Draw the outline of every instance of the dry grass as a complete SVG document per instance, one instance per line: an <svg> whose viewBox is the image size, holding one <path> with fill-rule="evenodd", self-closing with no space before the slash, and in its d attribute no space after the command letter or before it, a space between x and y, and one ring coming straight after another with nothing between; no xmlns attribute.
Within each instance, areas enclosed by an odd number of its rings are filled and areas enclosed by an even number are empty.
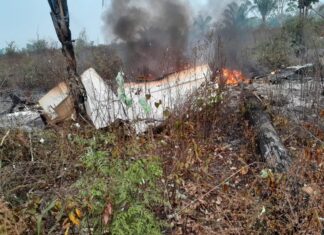
<svg viewBox="0 0 324 235"><path fill-rule="evenodd" d="M106 133L118 133L116 146L105 145L104 141L99 138L95 146L102 151L111 151L113 155L122 159L152 155L160 156L164 167L164 180L160 183L164 191L165 199L171 206L162 206L155 213L170 225L165 232L169 234L321 234L322 228L324 201L322 197L323 179L323 147L312 139L299 138L293 133L285 131L291 128L289 120L277 117L275 122L294 158L294 163L289 172L282 175L274 173L264 178L259 174L268 167L259 160L253 132L244 118L244 111L240 107L240 92L233 89L218 103L197 111L193 106L186 106L170 116L162 132L156 133L150 131L147 135L138 137L130 135L125 136L123 127L112 130L94 131L90 128L76 129L69 124L39 133L32 134L31 141L28 134L17 131L10 134L0 151L2 166L0 173L2 195L8 204L2 202L3 214L2 220L10 224L6 228L16 232L15 223L12 219L26 225L29 231L35 231L37 217L55 196L65 205L78 193L72 186L83 173L84 169L79 160L81 155L87 150L87 145L72 140L77 136L87 140ZM55 226L57 234L67 215L65 209L58 221L52 218L59 213L55 209L43 218L46 232ZM44 145L39 142L40 138L46 139ZM31 147L34 161L31 161ZM21 235L23 230L17 230Z"/></svg>
<svg viewBox="0 0 324 235"><path fill-rule="evenodd" d="M0 234L9 235L17 235L21 234L25 231L26 227L26 225L22 219L11 209L9 208L7 203L2 199L0 199Z"/></svg>
<svg viewBox="0 0 324 235"><path fill-rule="evenodd" d="M229 106L235 97L231 95L223 100L223 104L206 113L206 109L201 113L188 113L194 117L186 120L179 126L179 119L170 123L168 135L164 137L164 143L160 155L165 156L171 156L165 159L166 173L168 180L166 185L173 208L169 211L169 222L173 225L172 234L320 234L323 228L322 224L324 201L321 197L323 184L323 146L314 143L312 139L306 139L290 138L294 136L292 132L282 133L286 145L293 149L294 163L289 172L283 175L274 173L263 179L260 174L267 166L259 161L254 140L254 134L245 120L238 106ZM291 130L291 125L288 121L280 129ZM314 144L311 150L306 146L310 144ZM240 98L236 97L237 105Z"/></svg>

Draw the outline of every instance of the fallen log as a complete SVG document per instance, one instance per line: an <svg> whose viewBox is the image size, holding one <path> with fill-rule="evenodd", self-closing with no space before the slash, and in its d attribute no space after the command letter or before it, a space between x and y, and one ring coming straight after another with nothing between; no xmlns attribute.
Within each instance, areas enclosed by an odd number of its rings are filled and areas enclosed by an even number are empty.
<svg viewBox="0 0 324 235"><path fill-rule="evenodd" d="M261 103L259 98L252 94L247 94L245 97L245 105L247 113L248 118L255 129L258 146L261 154L262 160L266 162L269 166L271 168L278 172L283 172L287 171L291 163L291 158L287 150L283 144L277 132L272 124L270 116L264 110Z"/></svg>

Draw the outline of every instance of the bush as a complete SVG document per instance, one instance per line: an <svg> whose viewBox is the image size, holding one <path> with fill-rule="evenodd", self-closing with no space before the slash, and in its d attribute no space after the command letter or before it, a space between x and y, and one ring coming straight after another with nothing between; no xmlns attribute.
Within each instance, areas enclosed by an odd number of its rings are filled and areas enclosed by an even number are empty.
<svg viewBox="0 0 324 235"><path fill-rule="evenodd" d="M6 55L10 56L11 55L16 55L14 54L18 53L18 47L17 47L15 42L14 41L10 41L12 42L7 43L7 45L5 49L4 50Z"/></svg>
<svg viewBox="0 0 324 235"><path fill-rule="evenodd" d="M163 173L161 164L158 158L154 157L140 158L135 160L127 159L120 159L121 155L114 156L113 152L100 151L101 145L115 145L115 136L111 133L100 135L95 138L88 141L80 139L77 140L80 144L89 146L87 152L81 159L85 168L87 173L78 181L76 185L79 191L79 202L84 206L85 216L81 226L86 227L90 224L95 230L95 234L99 234L105 229L109 229L108 224L102 224L102 217L107 205L112 205L113 209L116 213L112 217L112 223L111 234L159 234L161 223L154 217L153 208L164 204L161 190L158 185ZM132 150L137 149L137 146L129 146Z"/></svg>
<svg viewBox="0 0 324 235"><path fill-rule="evenodd" d="M257 55L259 62L262 66L265 66L270 69L275 69L283 67L281 66L286 66L290 64L290 59L289 55L291 55L292 51L290 45L288 36L284 34L279 34L281 35L275 36L266 42L261 43L257 48Z"/></svg>
<svg viewBox="0 0 324 235"><path fill-rule="evenodd" d="M46 40L42 39L36 39L38 40L34 40L29 43L27 43L25 50L27 52L31 52L29 53L36 52L42 52L47 50L48 48L49 50L49 44Z"/></svg>

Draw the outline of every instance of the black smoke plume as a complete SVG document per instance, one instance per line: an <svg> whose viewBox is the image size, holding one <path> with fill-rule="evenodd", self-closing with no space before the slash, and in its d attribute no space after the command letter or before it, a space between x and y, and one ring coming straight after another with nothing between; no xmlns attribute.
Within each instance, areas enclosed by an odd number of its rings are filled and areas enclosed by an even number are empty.
<svg viewBox="0 0 324 235"><path fill-rule="evenodd" d="M188 6L183 0L112 0L111 6L105 13L103 17L105 23L104 30L107 38L114 38L114 44L118 52L124 63L124 70L129 77L136 78L140 77L151 78L157 78L167 73L173 72L182 68L187 65L187 58L186 54L188 41L190 22L190 11Z"/></svg>

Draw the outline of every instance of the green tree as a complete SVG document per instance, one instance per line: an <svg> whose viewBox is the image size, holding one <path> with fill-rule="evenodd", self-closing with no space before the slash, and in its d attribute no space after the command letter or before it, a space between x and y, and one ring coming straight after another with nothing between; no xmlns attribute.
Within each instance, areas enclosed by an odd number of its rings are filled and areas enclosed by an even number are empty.
<svg viewBox="0 0 324 235"><path fill-rule="evenodd" d="M249 19L248 15L252 8L252 3L248 0L245 1L239 5L239 4L235 2L229 3L223 13L223 23L225 27L226 28L231 28L235 30L241 29L246 27L249 23Z"/></svg>
<svg viewBox="0 0 324 235"><path fill-rule="evenodd" d="M39 52L47 50L49 47L49 43L44 39L36 39L38 40L34 40L29 43L27 43L26 47L26 51L29 52Z"/></svg>
<svg viewBox="0 0 324 235"><path fill-rule="evenodd" d="M16 45L15 41L10 41L12 42L8 42L4 50L5 50L5 54L8 55L13 55L17 53L18 53L18 47Z"/></svg>
<svg viewBox="0 0 324 235"><path fill-rule="evenodd" d="M276 6L278 14L279 15L283 15L285 14L285 10L287 6L288 2L292 1L290 0L276 0Z"/></svg>
<svg viewBox="0 0 324 235"><path fill-rule="evenodd" d="M275 13L272 18L272 20L277 20L281 26L282 26L289 16L293 15L298 12L298 7L296 2L294 1L296 0L275 0L276 2Z"/></svg>
<svg viewBox="0 0 324 235"><path fill-rule="evenodd" d="M300 10L300 15L303 17L307 17L309 10L312 6L314 4L319 2L319 0L295 0L298 1L298 7Z"/></svg>
<svg viewBox="0 0 324 235"><path fill-rule="evenodd" d="M209 31L211 27L212 17L210 16L205 16L199 15L194 21L194 25L196 28L198 32L198 33L205 34Z"/></svg>
<svg viewBox="0 0 324 235"><path fill-rule="evenodd" d="M260 14L262 18L262 21L264 25L266 24L266 20L267 18L274 9L275 11L276 5L276 0L254 0L255 7L258 11Z"/></svg>
<svg viewBox="0 0 324 235"><path fill-rule="evenodd" d="M286 13L291 14L295 14L298 10L298 6L296 2L297 1L291 0L287 3L286 12Z"/></svg>

